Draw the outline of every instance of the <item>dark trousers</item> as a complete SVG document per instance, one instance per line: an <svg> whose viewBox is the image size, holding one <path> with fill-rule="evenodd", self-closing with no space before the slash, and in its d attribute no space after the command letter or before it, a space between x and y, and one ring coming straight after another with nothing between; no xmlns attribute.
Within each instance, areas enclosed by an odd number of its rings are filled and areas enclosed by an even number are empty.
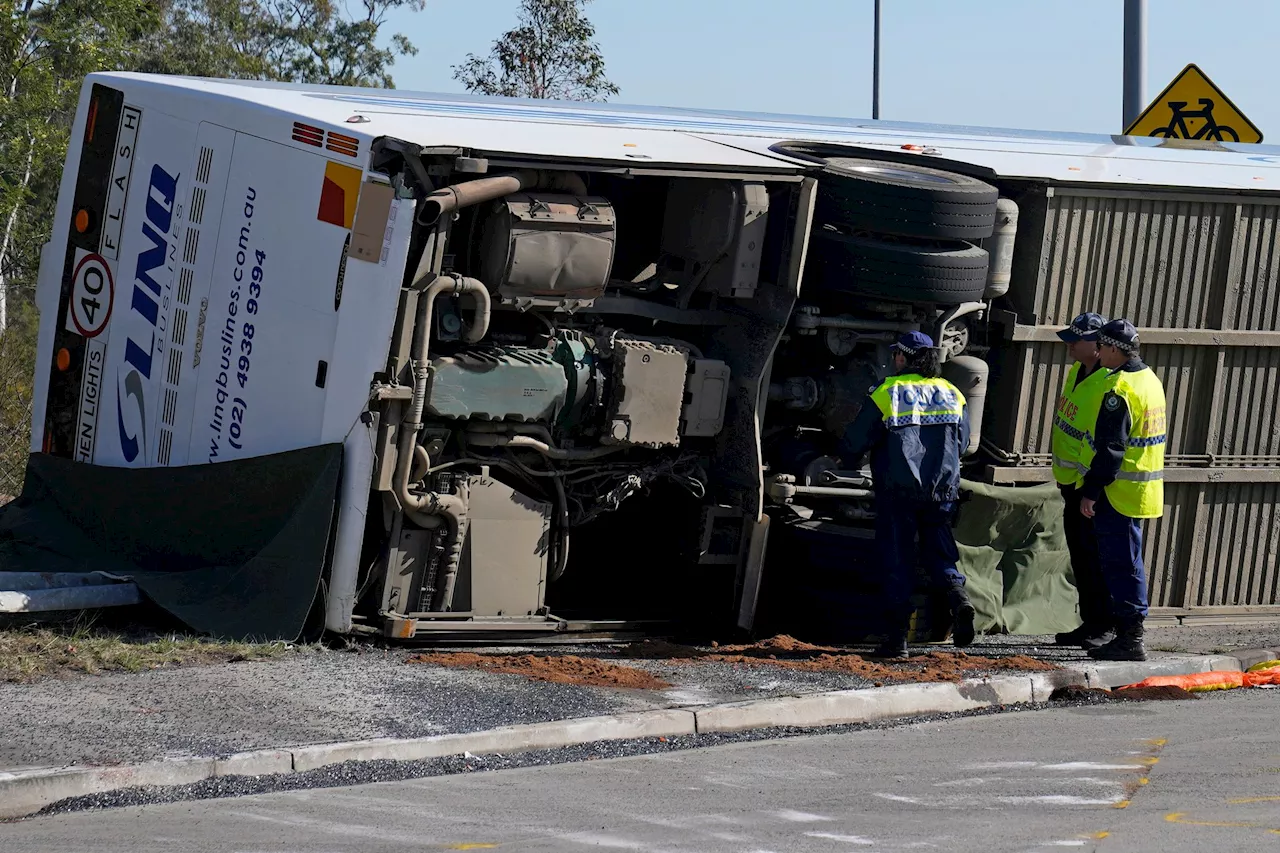
<svg viewBox="0 0 1280 853"><path fill-rule="evenodd" d="M904 631L911 612L910 602L918 565L923 565L932 583L947 589L962 588L966 580L957 567L959 556L951 524L956 511L955 502L921 502L889 498L878 498L876 506L876 539L887 574L884 585L885 615Z"/></svg>
<svg viewBox="0 0 1280 853"><path fill-rule="evenodd" d="M1112 612L1118 626L1143 621L1148 613L1148 598L1147 581L1143 558L1143 541L1141 521L1120 514L1108 503L1105 494L1096 502L1094 523L1102 573L1111 596Z"/></svg>
<svg viewBox="0 0 1280 853"><path fill-rule="evenodd" d="M1060 487L1064 502L1064 532L1078 592L1080 617L1085 626L1105 630L1114 627L1111 602L1111 594L1102 573L1099 554L1099 547L1093 520L1082 515L1080 511L1080 491L1074 487Z"/></svg>

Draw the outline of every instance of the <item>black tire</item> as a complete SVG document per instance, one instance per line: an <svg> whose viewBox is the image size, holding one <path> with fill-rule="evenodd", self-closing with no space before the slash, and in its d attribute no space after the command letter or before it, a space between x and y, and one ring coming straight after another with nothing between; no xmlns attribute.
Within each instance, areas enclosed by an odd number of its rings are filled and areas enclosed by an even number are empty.
<svg viewBox="0 0 1280 853"><path fill-rule="evenodd" d="M929 239L978 240L990 236L994 229L999 193L995 187L969 176L918 165L840 157L825 158L824 174L820 177L815 216L816 223L835 225L843 229Z"/></svg>
<svg viewBox="0 0 1280 853"><path fill-rule="evenodd" d="M805 281L805 287L817 286L826 290L907 302L927 302L942 305L951 305L981 300L986 286L989 257L984 249L967 244L891 242L841 234L825 230L816 232L810 242Z"/></svg>

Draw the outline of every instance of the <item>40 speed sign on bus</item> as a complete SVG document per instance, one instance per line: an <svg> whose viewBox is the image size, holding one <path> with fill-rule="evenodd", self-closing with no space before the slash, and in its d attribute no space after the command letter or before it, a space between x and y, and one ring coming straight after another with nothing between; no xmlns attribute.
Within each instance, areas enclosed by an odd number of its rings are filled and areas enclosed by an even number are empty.
<svg viewBox="0 0 1280 853"><path fill-rule="evenodd" d="M108 261L101 255L76 248L71 289L67 314L66 331L78 333L86 338L94 338L105 329L110 318L114 299L114 278Z"/></svg>

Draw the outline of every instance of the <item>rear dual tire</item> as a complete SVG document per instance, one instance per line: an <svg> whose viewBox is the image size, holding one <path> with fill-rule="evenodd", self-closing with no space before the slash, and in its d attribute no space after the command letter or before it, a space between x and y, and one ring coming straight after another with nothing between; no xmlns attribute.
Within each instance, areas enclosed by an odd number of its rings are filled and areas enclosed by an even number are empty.
<svg viewBox="0 0 1280 853"><path fill-rule="evenodd" d="M901 242L841 234L833 231L820 231L811 238L807 275L826 290L895 301L924 302L947 305L980 300L986 287L989 257L985 250L968 244Z"/></svg>
<svg viewBox="0 0 1280 853"><path fill-rule="evenodd" d="M997 210L998 189L978 179L925 166L840 157L827 158L815 205L815 217L820 223L837 225L852 231L865 231L904 237L966 241L980 240L993 234Z"/></svg>
<svg viewBox="0 0 1280 853"><path fill-rule="evenodd" d="M992 236L996 222L998 189L976 178L923 165L846 157L837 148L799 145L781 149L786 153L823 164L815 204L814 229L809 248L808 280L825 290L901 302L919 302L948 305L981 300L986 289L989 261L988 252L970 242Z"/></svg>

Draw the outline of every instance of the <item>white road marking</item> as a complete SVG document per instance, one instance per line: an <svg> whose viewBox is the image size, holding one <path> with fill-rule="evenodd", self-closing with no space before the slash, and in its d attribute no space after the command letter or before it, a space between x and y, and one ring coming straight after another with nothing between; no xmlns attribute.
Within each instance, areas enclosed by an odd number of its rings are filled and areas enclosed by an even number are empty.
<svg viewBox="0 0 1280 853"><path fill-rule="evenodd" d="M1014 780L1004 777L992 777L988 778L980 777L974 777L962 779L952 780L934 783L934 787L974 787L994 782L1009 782Z"/></svg>
<svg viewBox="0 0 1280 853"><path fill-rule="evenodd" d="M574 833L574 834L558 836L563 840L575 843L615 849L636 850L651 850L649 846L643 843L613 836L590 833Z"/></svg>
<svg viewBox="0 0 1280 853"><path fill-rule="evenodd" d="M786 821L799 823L820 822L825 822L833 820L833 818L810 813L791 810L784 810L773 813L779 818Z"/></svg>
<svg viewBox="0 0 1280 853"><path fill-rule="evenodd" d="M1009 762L995 762L970 765L965 769L978 770L1000 770L1026 768L1033 768L1039 766L1038 762L1030 761L1011 761Z"/></svg>
<svg viewBox="0 0 1280 853"><path fill-rule="evenodd" d="M864 846L874 846L874 841L857 836L844 835L833 833L810 831L804 833L805 836L815 838L838 841L845 843Z"/></svg>
<svg viewBox="0 0 1280 853"><path fill-rule="evenodd" d="M1033 804L1056 805L1111 805L1123 801L1123 793L1111 798L1103 799L1083 797L1068 795L1045 795L1007 796L994 798L998 802L1012 805Z"/></svg>
<svg viewBox="0 0 1280 853"><path fill-rule="evenodd" d="M1148 765L1135 763L1129 764L1112 764L1081 762L1069 762L1065 763L1042 765L1040 769L1047 770L1066 770L1070 771L1079 770L1108 770L1121 771L1142 769Z"/></svg>

